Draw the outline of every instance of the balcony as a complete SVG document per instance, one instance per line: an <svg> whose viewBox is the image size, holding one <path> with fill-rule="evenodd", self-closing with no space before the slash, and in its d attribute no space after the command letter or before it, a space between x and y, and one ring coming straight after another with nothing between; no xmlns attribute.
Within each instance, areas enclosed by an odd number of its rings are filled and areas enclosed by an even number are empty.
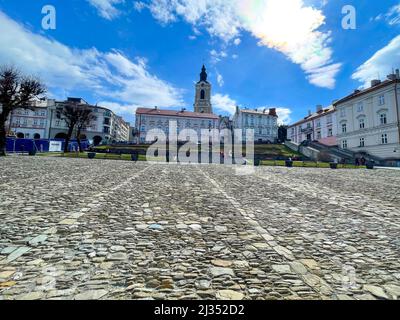
<svg viewBox="0 0 400 320"><path fill-rule="evenodd" d="M312 127L306 127L308 128L303 128L301 129L301 133L305 134L309 134L313 132L314 131Z"/></svg>

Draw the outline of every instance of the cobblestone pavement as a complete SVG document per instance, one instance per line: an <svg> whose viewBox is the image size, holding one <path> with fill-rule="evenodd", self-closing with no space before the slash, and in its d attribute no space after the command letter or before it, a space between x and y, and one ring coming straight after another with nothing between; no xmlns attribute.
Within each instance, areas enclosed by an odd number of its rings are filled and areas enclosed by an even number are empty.
<svg viewBox="0 0 400 320"><path fill-rule="evenodd" d="M19 156L0 160L0 299L399 299L400 293L400 172L387 170L344 170L258 167L248 174L231 166L209 165L170 165L99 160L28 157Z"/></svg>

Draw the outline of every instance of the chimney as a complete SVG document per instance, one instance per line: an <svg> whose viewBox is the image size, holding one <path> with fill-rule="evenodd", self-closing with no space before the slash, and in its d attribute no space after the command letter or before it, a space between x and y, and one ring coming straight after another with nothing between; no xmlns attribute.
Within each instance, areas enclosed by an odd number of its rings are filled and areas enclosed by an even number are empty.
<svg viewBox="0 0 400 320"><path fill-rule="evenodd" d="M397 77L396 74L392 73L394 74L389 74L387 77L387 79L393 81L394 79L395 81Z"/></svg>
<svg viewBox="0 0 400 320"><path fill-rule="evenodd" d="M374 87L380 84L382 82L380 80L376 79L375 79L371 81L371 87Z"/></svg>
<svg viewBox="0 0 400 320"><path fill-rule="evenodd" d="M277 108L270 108L269 111L269 115L273 116L277 116L276 109Z"/></svg>
<svg viewBox="0 0 400 320"><path fill-rule="evenodd" d="M236 114L239 114L240 110L239 106L236 106Z"/></svg>
<svg viewBox="0 0 400 320"><path fill-rule="evenodd" d="M156 106L153 108L156 110L158 110L158 107Z"/></svg>
<svg viewBox="0 0 400 320"><path fill-rule="evenodd" d="M317 113L319 113L323 111L323 106L321 105L317 105L316 110Z"/></svg>

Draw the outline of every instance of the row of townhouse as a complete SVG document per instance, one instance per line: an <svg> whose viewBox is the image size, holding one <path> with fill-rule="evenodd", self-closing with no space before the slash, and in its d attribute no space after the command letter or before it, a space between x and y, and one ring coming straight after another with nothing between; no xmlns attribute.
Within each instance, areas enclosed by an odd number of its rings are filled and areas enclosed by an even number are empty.
<svg viewBox="0 0 400 320"><path fill-rule="evenodd" d="M135 128L131 131L137 133L130 139L139 143L149 143L153 139L147 139L148 132L155 129L162 130L167 137L171 121L177 124L177 134L185 129L191 129L195 131L199 138L202 129L243 129L243 141L245 141L246 129L254 129L255 142L275 142L278 137L278 126L277 121L278 117L275 108L259 110L241 109L238 106L232 120L228 117L217 116L213 112L211 101L211 92L212 86L207 80L207 73L204 65L200 75L200 81L195 84L195 94L194 113L183 108L179 111L173 110L162 110L157 107L153 108L138 108L136 111L136 117Z"/></svg>
<svg viewBox="0 0 400 320"><path fill-rule="evenodd" d="M292 141L298 144L302 143L304 141L316 141L329 146L337 145L337 139L336 110L332 105L327 108L324 108L320 105L318 105L314 114L310 110L308 116L288 127L288 138Z"/></svg>
<svg viewBox="0 0 400 320"><path fill-rule="evenodd" d="M34 102L31 109L18 109L13 111L6 123L8 133L19 138L34 139L65 139L68 129L66 123L58 117L58 113L66 103L75 103L87 105L92 110L93 118L89 126L84 129L81 134L81 139L85 139L92 140L96 146L103 142L116 142L129 141L130 128L130 124L124 121L122 117L118 116L108 109L103 107L90 105L81 98L69 98L65 101L58 101L51 99L42 99Z"/></svg>
<svg viewBox="0 0 400 320"><path fill-rule="evenodd" d="M179 111L171 110L161 110L156 107L154 108L138 108L136 111L136 129L138 133L138 143L149 143L153 139L147 139L147 136L150 131L156 129L161 130L168 137L171 123L176 123L176 130L178 134L185 129L190 129L194 130L199 138L201 137L201 130L205 130L216 129L220 130L227 129L242 129L243 137L244 142L246 138L246 130L250 129L254 130L254 142L267 142L274 143L278 137L278 129L276 109L262 110L253 110L236 108L236 112L232 120L226 117L222 117L211 113L202 113L186 111L185 108Z"/></svg>
<svg viewBox="0 0 400 320"><path fill-rule="evenodd" d="M297 144L306 140L317 141L323 144L334 146L352 151L358 154L368 154L389 161L400 161L400 94L399 90L400 78L400 73L397 69L395 73L388 75L386 81L372 80L370 86L361 90L356 90L348 96L334 102L332 106L326 109L318 109L317 112L290 126L287 137Z"/></svg>

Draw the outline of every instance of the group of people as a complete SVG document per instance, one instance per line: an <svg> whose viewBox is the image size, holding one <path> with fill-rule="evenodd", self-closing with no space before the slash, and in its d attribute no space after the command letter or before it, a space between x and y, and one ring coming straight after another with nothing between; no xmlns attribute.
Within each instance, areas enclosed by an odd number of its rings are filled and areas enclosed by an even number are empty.
<svg viewBox="0 0 400 320"><path fill-rule="evenodd" d="M355 160L355 165L358 166L365 166L366 164L366 159L364 157L358 158L358 156Z"/></svg>

